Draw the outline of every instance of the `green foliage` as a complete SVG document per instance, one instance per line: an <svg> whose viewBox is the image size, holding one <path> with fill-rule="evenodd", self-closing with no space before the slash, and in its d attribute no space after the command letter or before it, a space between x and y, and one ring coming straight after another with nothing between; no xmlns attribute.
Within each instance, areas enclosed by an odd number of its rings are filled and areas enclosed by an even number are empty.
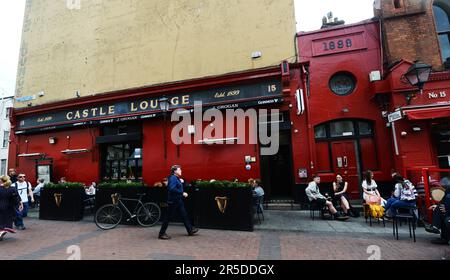
<svg viewBox="0 0 450 280"><path fill-rule="evenodd" d="M251 186L247 183L239 182L225 181L227 180L219 181L203 181L199 180L195 182L195 186L199 187L200 188L248 188Z"/></svg>
<svg viewBox="0 0 450 280"><path fill-rule="evenodd" d="M147 187L141 182L131 182L129 183L125 181L120 181L122 182L103 182L98 185L99 188L130 188Z"/></svg>
<svg viewBox="0 0 450 280"><path fill-rule="evenodd" d="M56 184L52 183L48 183L44 185L44 188L51 189L72 188L70 189L83 188L84 188L84 184L83 183L73 182L68 182L66 183L58 183Z"/></svg>

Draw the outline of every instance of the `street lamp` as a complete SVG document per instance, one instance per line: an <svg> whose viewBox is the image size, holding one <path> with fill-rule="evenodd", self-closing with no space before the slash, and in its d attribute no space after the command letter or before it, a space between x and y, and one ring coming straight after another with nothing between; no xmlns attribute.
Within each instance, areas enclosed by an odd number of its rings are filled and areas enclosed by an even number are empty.
<svg viewBox="0 0 450 280"><path fill-rule="evenodd" d="M159 99L159 104L161 111L164 111L162 112L167 113L169 110L170 102L169 104L169 99L165 97L163 97Z"/></svg>
<svg viewBox="0 0 450 280"><path fill-rule="evenodd" d="M431 66L420 61L415 61L415 62L408 70L404 75L404 76L408 81L411 86L416 87L419 89L421 94L423 93L423 89L424 85L428 80L431 72L432 67Z"/></svg>
<svg viewBox="0 0 450 280"><path fill-rule="evenodd" d="M167 150L166 123L167 113L169 110L170 103L168 98L164 97L163 97L159 99L159 104L160 108L163 113L163 118L164 116L163 123L163 129L164 147L164 159L167 159Z"/></svg>

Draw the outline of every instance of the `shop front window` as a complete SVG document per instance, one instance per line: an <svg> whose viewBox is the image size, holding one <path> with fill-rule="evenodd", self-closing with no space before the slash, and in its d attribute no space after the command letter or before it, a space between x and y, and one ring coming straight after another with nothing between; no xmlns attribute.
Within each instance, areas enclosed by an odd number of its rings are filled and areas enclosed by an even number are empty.
<svg viewBox="0 0 450 280"><path fill-rule="evenodd" d="M104 161L103 172L103 178L106 180L111 180L115 181L122 180L142 181L142 148L140 143L122 143L120 144L114 144L106 145L105 149L106 151L106 157Z"/></svg>
<svg viewBox="0 0 450 280"><path fill-rule="evenodd" d="M102 127L102 136L97 137L97 143L101 144L102 156L102 164L101 168L102 172L102 177L104 181L142 181L142 125L141 123L121 123Z"/></svg>

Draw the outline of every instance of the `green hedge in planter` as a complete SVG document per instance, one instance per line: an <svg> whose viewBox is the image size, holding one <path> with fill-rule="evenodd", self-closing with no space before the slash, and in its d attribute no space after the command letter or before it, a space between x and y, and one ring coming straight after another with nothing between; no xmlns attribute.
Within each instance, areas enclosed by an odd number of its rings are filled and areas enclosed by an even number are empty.
<svg viewBox="0 0 450 280"><path fill-rule="evenodd" d="M130 183L123 181L125 182L103 182L98 185L98 188L130 188L143 187L147 187L145 184L136 182L130 182Z"/></svg>
<svg viewBox="0 0 450 280"><path fill-rule="evenodd" d="M200 180L195 182L195 186L201 188L246 188L250 188L250 185L247 183L239 182L225 181L227 180L221 181L202 181Z"/></svg>
<svg viewBox="0 0 450 280"><path fill-rule="evenodd" d="M44 188L51 189L55 189L72 188L84 188L84 184L82 183L72 182L69 182L65 183L58 183L56 184L52 183L48 183L44 185Z"/></svg>

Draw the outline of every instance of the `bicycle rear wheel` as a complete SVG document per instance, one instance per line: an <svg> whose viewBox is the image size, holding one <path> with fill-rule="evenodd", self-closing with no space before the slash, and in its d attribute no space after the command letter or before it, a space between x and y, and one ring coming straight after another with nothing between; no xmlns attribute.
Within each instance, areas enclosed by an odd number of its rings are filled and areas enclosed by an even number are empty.
<svg viewBox="0 0 450 280"><path fill-rule="evenodd" d="M101 229L105 230L109 230L115 228L121 222L123 214L122 211L119 206L111 204L107 205L105 205L98 209L98 211L96 212L94 220L97 226Z"/></svg>
<svg viewBox="0 0 450 280"><path fill-rule="evenodd" d="M138 209L137 214L137 220L140 225L144 227L149 227L153 226L159 221L161 216L161 212L160 208L157 204L153 203L146 203Z"/></svg>

